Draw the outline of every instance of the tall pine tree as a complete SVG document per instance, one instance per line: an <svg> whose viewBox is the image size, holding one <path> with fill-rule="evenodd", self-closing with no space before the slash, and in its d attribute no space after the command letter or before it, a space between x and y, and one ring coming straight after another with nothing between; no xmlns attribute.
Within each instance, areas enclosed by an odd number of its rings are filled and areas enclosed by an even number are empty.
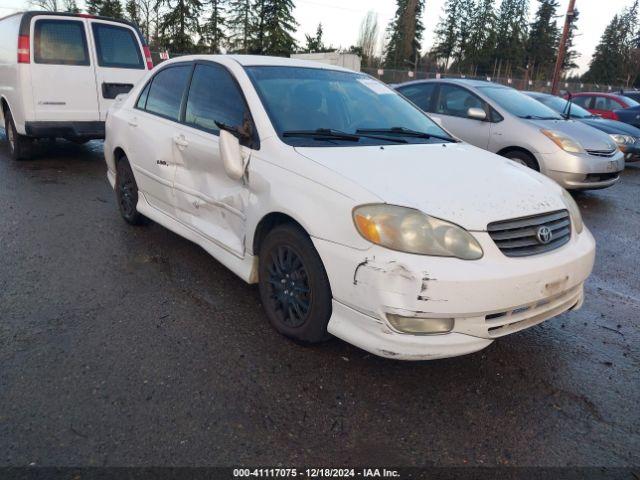
<svg viewBox="0 0 640 480"><path fill-rule="evenodd" d="M159 25L160 36L162 37L163 46L168 48L175 53L189 53L194 50L195 44L194 40L195 35L199 33L199 17L202 10L202 5L200 0L161 0L168 9L167 13L161 18Z"/></svg>
<svg viewBox="0 0 640 480"><path fill-rule="evenodd" d="M458 47L460 42L460 27L461 13L465 6L465 0L446 0L443 9L443 14L435 30L436 42L431 52L434 57L442 62L442 66L446 70Z"/></svg>
<svg viewBox="0 0 640 480"><path fill-rule="evenodd" d="M255 22L255 12L253 8L252 0L229 0L228 5L227 25L229 32L229 42L231 50L242 53L249 53L251 40L253 32L253 26Z"/></svg>
<svg viewBox="0 0 640 480"><path fill-rule="evenodd" d="M202 26L201 37L201 44L206 52L217 54L221 52L223 44L227 37L225 33L225 1L221 0L209 0L209 13L205 22Z"/></svg>
<svg viewBox="0 0 640 480"><path fill-rule="evenodd" d="M556 16L558 5L558 0L538 0L539 4L534 21L531 23L529 37L527 43L527 62L533 73L532 78L539 80L546 80L552 76L556 61L559 38L560 33L556 21Z"/></svg>
<svg viewBox="0 0 640 480"><path fill-rule="evenodd" d="M251 48L252 52L263 55L288 56L295 51L296 46L296 42L292 35L296 31L297 23L293 17L292 12L294 6L292 0L256 0L254 7L257 13L254 29L254 35Z"/></svg>
<svg viewBox="0 0 640 480"><path fill-rule="evenodd" d="M117 18L122 18L123 16L122 6L119 0L103 0L100 8L98 14L102 16Z"/></svg>
<svg viewBox="0 0 640 480"><path fill-rule="evenodd" d="M619 14L615 15L605 30L598 45L597 45L591 60L589 69L583 77L583 81L611 85L630 84L634 82L637 75L637 62L634 62L634 55L637 44L636 30L639 10L639 1L635 0L632 5L626 8Z"/></svg>
<svg viewBox="0 0 640 480"><path fill-rule="evenodd" d="M421 42L424 27L421 19L424 7L424 0L396 0L397 4L396 12L394 18L387 29L387 42L384 54L385 60L385 66L393 68L406 67L408 63L413 65L418 59L420 54Z"/></svg>
<svg viewBox="0 0 640 480"><path fill-rule="evenodd" d="M496 34L495 30L496 20L496 16L494 0L477 0L473 7L470 20L469 33L467 37L461 39L465 46L463 64L459 67L471 75L486 75L490 72L492 57L496 43Z"/></svg>
<svg viewBox="0 0 640 480"><path fill-rule="evenodd" d="M524 66L528 24L528 0L502 0L497 16L496 31L496 47L494 57L494 65L497 67L496 74L501 76L505 75L510 76Z"/></svg>

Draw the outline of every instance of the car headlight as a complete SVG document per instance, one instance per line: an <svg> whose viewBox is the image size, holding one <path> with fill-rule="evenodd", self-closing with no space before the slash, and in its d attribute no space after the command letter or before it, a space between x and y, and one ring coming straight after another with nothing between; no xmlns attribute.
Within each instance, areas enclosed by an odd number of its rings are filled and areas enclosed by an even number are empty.
<svg viewBox="0 0 640 480"><path fill-rule="evenodd" d="M611 134L610 136L614 141L620 149L624 151L625 149L636 142L636 138L632 136L628 135L618 134Z"/></svg>
<svg viewBox="0 0 640 480"><path fill-rule="evenodd" d="M541 128L541 132L551 140L559 147L563 150L570 153L584 153L585 151L581 145L577 142L571 138L560 132L552 130L542 129Z"/></svg>
<svg viewBox="0 0 640 480"><path fill-rule="evenodd" d="M567 190L562 189L563 200L568 210L576 231L579 235L583 230L584 226L580 210L577 204Z"/></svg>
<svg viewBox="0 0 640 480"><path fill-rule="evenodd" d="M483 256L482 248L473 236L464 229L454 224L427 215L415 209L385 204L373 204L355 208L353 212L354 223L359 233L366 239L373 243L390 249L413 254L454 257L465 260L476 260Z"/></svg>

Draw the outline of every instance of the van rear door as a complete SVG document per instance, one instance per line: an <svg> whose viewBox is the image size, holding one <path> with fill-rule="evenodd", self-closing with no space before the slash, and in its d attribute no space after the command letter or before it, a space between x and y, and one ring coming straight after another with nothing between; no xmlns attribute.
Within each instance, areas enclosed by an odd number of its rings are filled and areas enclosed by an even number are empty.
<svg viewBox="0 0 640 480"><path fill-rule="evenodd" d="M89 34L86 23L82 18L39 15L30 22L33 58L30 68L36 120L61 122L68 121L100 121L98 99L96 95L95 78L88 41Z"/></svg>
<svg viewBox="0 0 640 480"><path fill-rule="evenodd" d="M89 19L90 29L92 33L92 40L94 45L96 62L95 71L97 92L100 114L100 120L105 121L107 111L118 94L127 93L146 73L148 64L140 37L137 31L127 24L106 21L98 19Z"/></svg>

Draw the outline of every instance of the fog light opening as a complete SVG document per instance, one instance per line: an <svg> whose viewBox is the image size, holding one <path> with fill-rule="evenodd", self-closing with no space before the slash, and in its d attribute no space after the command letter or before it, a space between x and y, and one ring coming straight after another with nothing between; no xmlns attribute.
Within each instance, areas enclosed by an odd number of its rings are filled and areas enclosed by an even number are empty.
<svg viewBox="0 0 640 480"><path fill-rule="evenodd" d="M392 327L396 330L403 333L418 335L428 335L443 334L451 332L454 326L454 318L435 318L409 317L392 314L386 314L387 318Z"/></svg>

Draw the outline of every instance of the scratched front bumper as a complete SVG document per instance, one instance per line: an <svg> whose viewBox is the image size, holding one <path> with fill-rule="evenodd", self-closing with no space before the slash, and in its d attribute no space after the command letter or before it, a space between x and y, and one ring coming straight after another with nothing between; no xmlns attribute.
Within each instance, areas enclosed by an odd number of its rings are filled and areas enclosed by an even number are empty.
<svg viewBox="0 0 640 480"><path fill-rule="evenodd" d="M580 235L574 234L569 243L553 252L522 258L510 258L503 255L486 232L472 232L485 251L482 259L473 261L405 254L374 246L364 252L314 238L314 243L323 261L329 277L334 298L334 309L328 328L332 334L375 354L392 358L417 360L448 357L473 352L488 346L495 338L529 327L572 308L578 308L583 302L583 284L593 268L596 242L586 228ZM389 313L407 316L456 318L453 333L438 335L411 335L395 331L385 317ZM523 320L516 326L509 325L510 319Z"/></svg>

